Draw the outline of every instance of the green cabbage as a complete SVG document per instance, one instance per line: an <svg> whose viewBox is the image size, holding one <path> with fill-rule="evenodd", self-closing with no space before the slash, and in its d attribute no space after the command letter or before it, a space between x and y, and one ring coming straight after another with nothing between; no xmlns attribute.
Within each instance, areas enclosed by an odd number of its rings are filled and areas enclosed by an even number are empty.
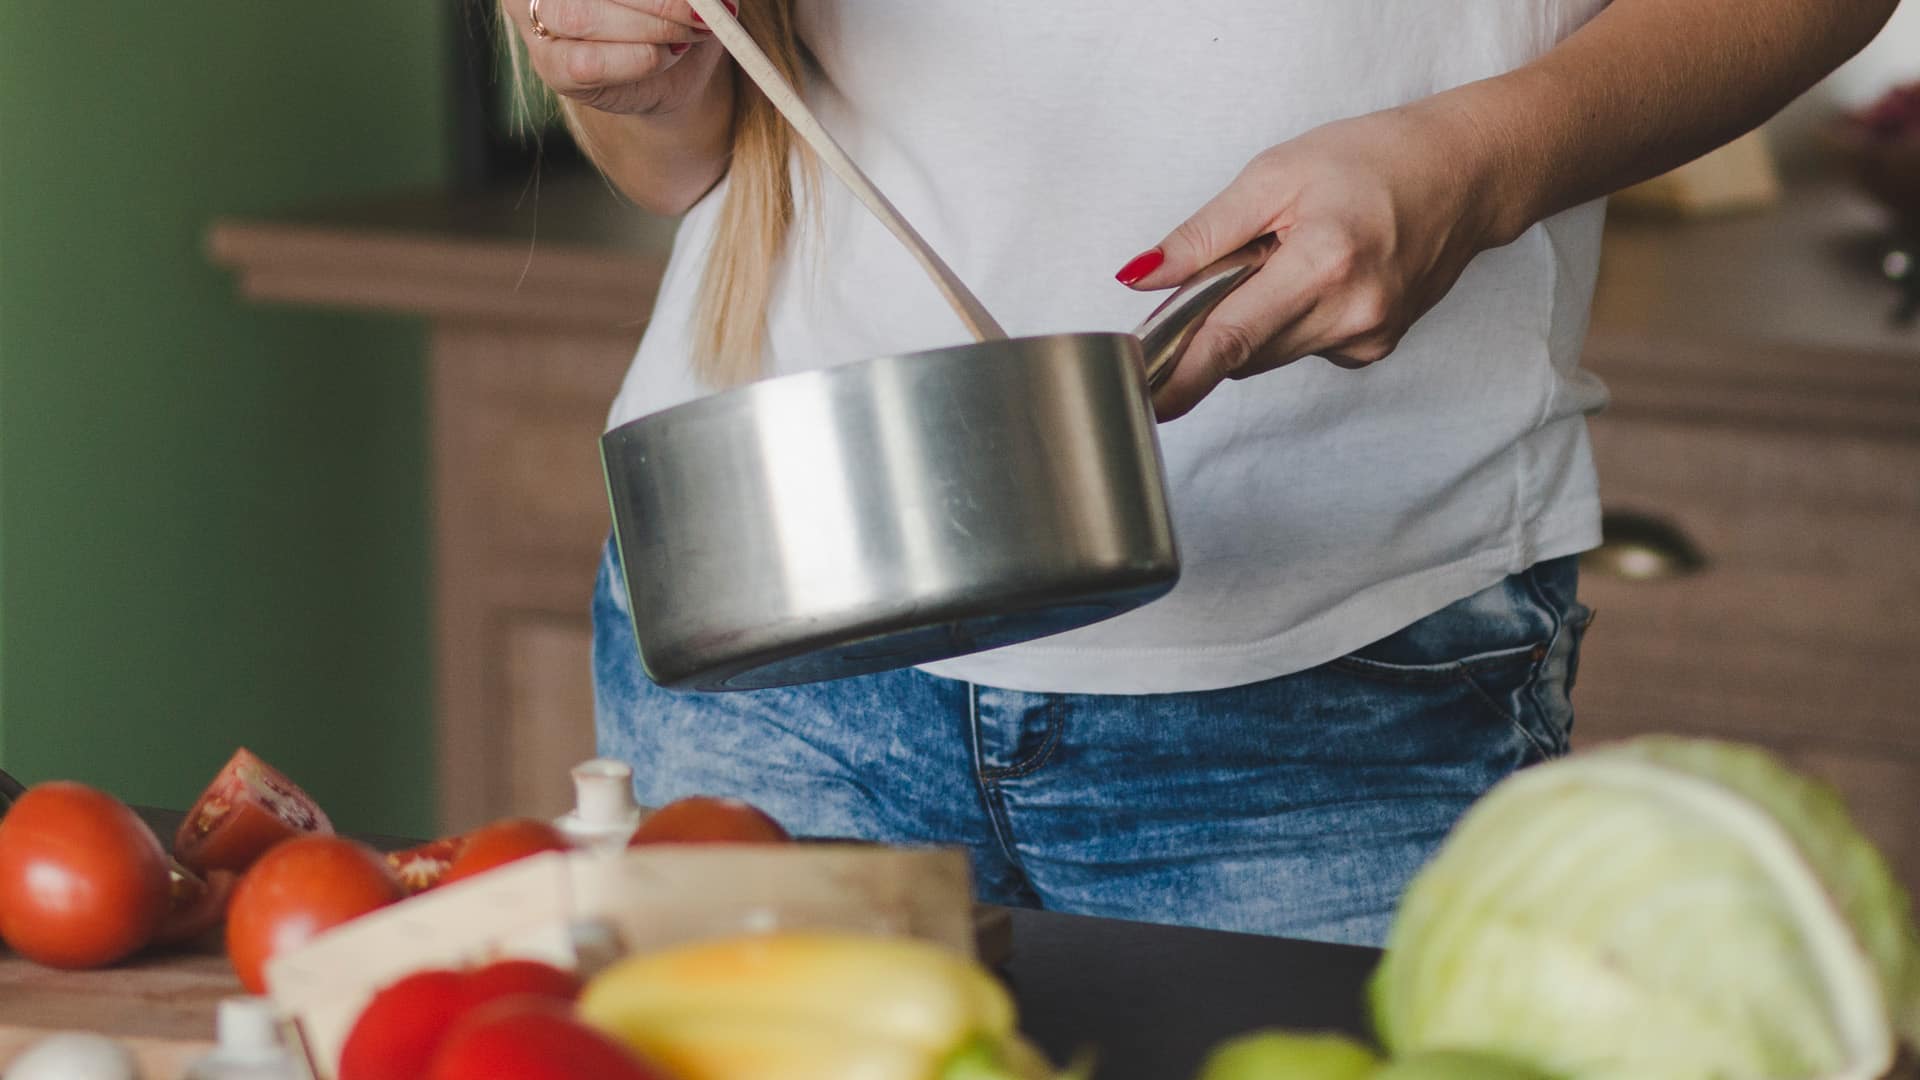
<svg viewBox="0 0 1920 1080"><path fill-rule="evenodd" d="M1458 1047L1497 1053L1554 1075L1590 1080L1873 1080L1892 1064L1901 1030L1912 1032L1918 949L1909 903L1880 856L1854 829L1837 797L1756 750L1717 742L1653 737L1529 769L1500 785L1471 810L1406 894L1372 987L1378 1035L1394 1055Z"/></svg>
<svg viewBox="0 0 1920 1080"><path fill-rule="evenodd" d="M1388 1064L1370 1075L1367 1080L1549 1080L1546 1075L1526 1066L1503 1059L1469 1051L1434 1051L1414 1055Z"/></svg>

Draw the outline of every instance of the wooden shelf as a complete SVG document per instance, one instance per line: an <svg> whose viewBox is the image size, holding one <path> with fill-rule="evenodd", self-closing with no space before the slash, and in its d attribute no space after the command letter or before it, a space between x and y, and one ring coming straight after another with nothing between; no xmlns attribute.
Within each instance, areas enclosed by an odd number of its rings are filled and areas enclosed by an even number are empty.
<svg viewBox="0 0 1920 1080"><path fill-rule="evenodd" d="M432 318L544 324L639 334L672 244L674 223L628 207L595 179L572 177L535 191L423 192L337 207L323 207L262 219L221 219L210 229L207 248L214 261L238 271L242 293L254 300L423 315Z"/></svg>

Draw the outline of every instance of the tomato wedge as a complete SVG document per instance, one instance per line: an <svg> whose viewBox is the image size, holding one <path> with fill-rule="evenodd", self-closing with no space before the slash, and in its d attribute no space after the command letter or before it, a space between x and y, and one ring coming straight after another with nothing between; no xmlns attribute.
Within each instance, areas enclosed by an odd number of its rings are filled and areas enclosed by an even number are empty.
<svg viewBox="0 0 1920 1080"><path fill-rule="evenodd" d="M437 887L466 847L466 837L447 837L399 851L389 853L384 857L408 895L414 895Z"/></svg>
<svg viewBox="0 0 1920 1080"><path fill-rule="evenodd" d="M170 860L170 907L153 939L153 945L164 947L191 942L209 934L224 922L229 901L238 876L230 871L216 870L201 878L175 860Z"/></svg>
<svg viewBox="0 0 1920 1080"><path fill-rule="evenodd" d="M239 748L193 805L174 838L174 854L185 866L201 875L213 870L243 871L277 842L302 834L332 835L331 822L315 801L284 775L243 747Z"/></svg>

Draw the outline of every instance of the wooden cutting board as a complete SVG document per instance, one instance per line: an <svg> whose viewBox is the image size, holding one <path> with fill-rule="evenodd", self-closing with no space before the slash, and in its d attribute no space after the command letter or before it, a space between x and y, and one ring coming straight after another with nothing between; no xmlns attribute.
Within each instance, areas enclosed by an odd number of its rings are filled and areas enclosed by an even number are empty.
<svg viewBox="0 0 1920 1080"><path fill-rule="evenodd" d="M25 1049L50 1033L76 1030L98 1032L123 1040L139 1059L146 1080L172 1080L182 1074L187 1064L212 1049L216 1008L220 999L244 993L222 953L212 949L152 955L111 969L79 972L50 970L0 950L0 1069Z"/></svg>

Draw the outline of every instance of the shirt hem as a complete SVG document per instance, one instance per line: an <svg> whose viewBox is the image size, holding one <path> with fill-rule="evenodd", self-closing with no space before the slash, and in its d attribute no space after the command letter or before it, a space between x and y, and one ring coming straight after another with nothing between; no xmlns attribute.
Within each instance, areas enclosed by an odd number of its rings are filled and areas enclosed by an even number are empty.
<svg viewBox="0 0 1920 1080"><path fill-rule="evenodd" d="M1506 542L1448 564L1379 583L1311 619L1260 641L1217 646L1065 647L1036 642L919 667L928 674L1012 691L1103 695L1177 693L1224 689L1279 677L1325 664L1397 631L1538 562L1586 551L1600 544L1600 514L1596 503L1545 517L1521 551L1533 553L1530 559L1516 553L1516 546Z"/></svg>

